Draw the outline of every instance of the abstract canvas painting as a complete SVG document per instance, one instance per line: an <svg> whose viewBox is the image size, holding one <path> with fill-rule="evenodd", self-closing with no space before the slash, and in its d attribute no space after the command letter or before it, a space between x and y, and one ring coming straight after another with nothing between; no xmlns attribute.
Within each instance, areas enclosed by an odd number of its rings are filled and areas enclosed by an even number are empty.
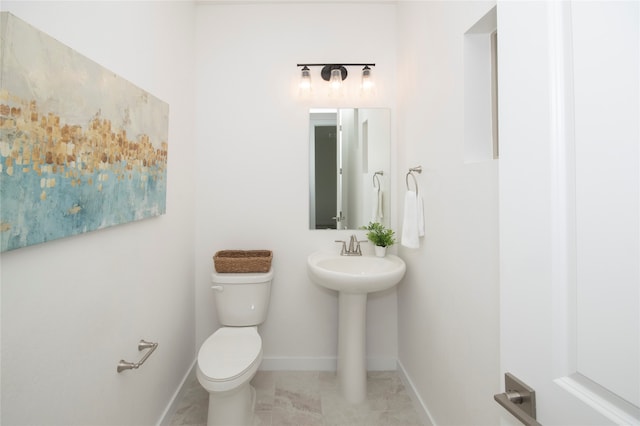
<svg viewBox="0 0 640 426"><path fill-rule="evenodd" d="M0 21L0 251L6 251L164 214L166 210L167 150L169 106L165 103L9 13L1 12Z"/></svg>

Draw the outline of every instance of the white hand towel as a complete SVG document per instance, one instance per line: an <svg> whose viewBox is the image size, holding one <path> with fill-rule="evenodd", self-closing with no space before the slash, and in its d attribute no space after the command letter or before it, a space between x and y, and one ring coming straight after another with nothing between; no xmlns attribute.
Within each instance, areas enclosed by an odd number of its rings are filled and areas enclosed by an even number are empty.
<svg viewBox="0 0 640 426"><path fill-rule="evenodd" d="M383 217L383 190L376 188L373 189L372 206L372 217L371 222L381 222Z"/></svg>
<svg viewBox="0 0 640 426"><path fill-rule="evenodd" d="M417 195L417 208L418 234L422 238L425 234L425 230L424 211L423 198L419 195Z"/></svg>
<svg viewBox="0 0 640 426"><path fill-rule="evenodd" d="M419 248L419 233L420 231L418 223L419 208L418 207L418 200L416 192L410 190L405 194L404 213L401 241L402 245L409 248Z"/></svg>

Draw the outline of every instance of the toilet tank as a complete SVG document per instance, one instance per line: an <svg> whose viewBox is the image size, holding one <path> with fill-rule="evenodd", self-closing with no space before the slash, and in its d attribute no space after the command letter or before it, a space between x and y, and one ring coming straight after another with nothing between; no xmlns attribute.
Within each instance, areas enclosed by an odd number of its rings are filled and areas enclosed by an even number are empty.
<svg viewBox="0 0 640 426"><path fill-rule="evenodd" d="M221 273L213 272L211 276L215 298L216 311L220 323L225 326L254 326L265 322L270 298L270 292L274 269L270 269L267 273Z"/></svg>

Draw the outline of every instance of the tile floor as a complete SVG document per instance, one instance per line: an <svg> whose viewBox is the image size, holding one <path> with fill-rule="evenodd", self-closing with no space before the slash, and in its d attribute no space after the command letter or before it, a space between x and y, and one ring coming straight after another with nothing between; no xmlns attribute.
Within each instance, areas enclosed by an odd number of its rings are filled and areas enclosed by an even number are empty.
<svg viewBox="0 0 640 426"><path fill-rule="evenodd" d="M337 378L334 372L316 372L300 371L290 372L258 371L252 382L256 390L255 426L418 426L422 424L419 416L397 372L368 372L367 399L362 403L354 405L347 403L340 394ZM208 395L193 376L185 385L184 395L170 424L171 426L196 425L206 425Z"/></svg>

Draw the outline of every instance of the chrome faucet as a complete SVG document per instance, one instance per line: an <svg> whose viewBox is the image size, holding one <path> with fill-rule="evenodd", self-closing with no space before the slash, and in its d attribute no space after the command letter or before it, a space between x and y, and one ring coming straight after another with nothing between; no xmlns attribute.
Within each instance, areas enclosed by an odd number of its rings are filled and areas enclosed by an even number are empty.
<svg viewBox="0 0 640 426"><path fill-rule="evenodd" d="M357 236L354 234L350 237L348 249L346 245L346 241L340 240L335 240L335 242L339 242L343 244L341 250L340 255L345 256L362 256L360 245L361 242L366 242L366 240L361 241L357 240Z"/></svg>

